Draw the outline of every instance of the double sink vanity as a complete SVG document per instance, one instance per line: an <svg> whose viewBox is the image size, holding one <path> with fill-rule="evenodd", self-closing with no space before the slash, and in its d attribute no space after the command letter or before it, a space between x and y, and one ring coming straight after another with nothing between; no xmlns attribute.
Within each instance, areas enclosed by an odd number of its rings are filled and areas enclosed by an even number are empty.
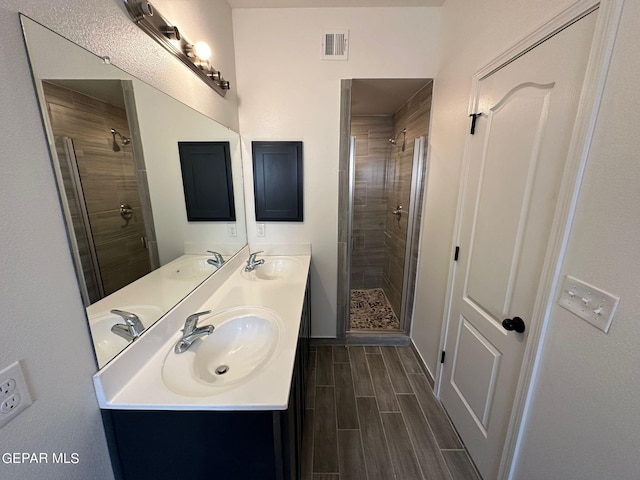
<svg viewBox="0 0 640 480"><path fill-rule="evenodd" d="M258 254L257 262L249 263L249 247L245 248L221 266L216 275L211 276L94 376L94 384L102 412L116 476L124 479L201 478L232 479L299 479L302 425L310 327L308 285L310 246L286 247L287 255L272 246L267 255Z"/></svg>
<svg viewBox="0 0 640 480"><path fill-rule="evenodd" d="M28 17L20 15L51 157L52 173L57 183L74 265L99 370L93 377L116 479L300 479L300 457L310 325L308 282L311 245L264 245L248 248L241 140L239 134L111 64L106 52L92 53ZM225 154L227 199L233 214L223 218L190 219L187 213L180 144L217 144Z"/></svg>

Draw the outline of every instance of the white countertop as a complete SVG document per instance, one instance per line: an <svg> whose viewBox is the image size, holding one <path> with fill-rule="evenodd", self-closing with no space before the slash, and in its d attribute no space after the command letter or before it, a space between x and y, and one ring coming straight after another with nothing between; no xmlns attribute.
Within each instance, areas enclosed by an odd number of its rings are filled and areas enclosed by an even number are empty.
<svg viewBox="0 0 640 480"><path fill-rule="evenodd" d="M280 410L287 407L310 260L310 254L295 255L301 267L283 279L256 281L247 280L242 274L248 254L248 248L222 267L219 273L209 278L139 339L104 368L94 375L94 383L99 404L103 409L170 410ZM273 310L281 320L278 347L264 366L253 373L242 382L219 391L214 388L210 396L184 396L170 390L163 381L162 370L164 359L182 335L180 331L187 315L211 309L212 315L234 307L257 307Z"/></svg>
<svg viewBox="0 0 640 480"><path fill-rule="evenodd" d="M206 262L212 255L198 255L191 254L182 256L151 272L113 293L90 305L86 309L99 368L107 364L117 353L128 345L129 341L119 337L115 338L109 328L116 323L122 323L120 318L110 313L111 309L119 309L137 314L146 328L152 325L188 295L194 288L217 270L215 266L209 266ZM180 275L181 267L196 265L196 262L204 264L200 268L182 269L184 273ZM108 324L104 327L99 323L107 317L110 317ZM109 345L109 349L104 349L102 345Z"/></svg>

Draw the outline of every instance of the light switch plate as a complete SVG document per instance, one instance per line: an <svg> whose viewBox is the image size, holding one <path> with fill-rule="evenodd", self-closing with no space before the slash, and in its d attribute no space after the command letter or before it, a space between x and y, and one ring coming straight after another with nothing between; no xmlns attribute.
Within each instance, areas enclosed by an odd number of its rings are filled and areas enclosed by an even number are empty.
<svg viewBox="0 0 640 480"><path fill-rule="evenodd" d="M616 309L620 299L611 294L568 275L567 275L564 282L558 303L561 306L606 333L608 332Z"/></svg>

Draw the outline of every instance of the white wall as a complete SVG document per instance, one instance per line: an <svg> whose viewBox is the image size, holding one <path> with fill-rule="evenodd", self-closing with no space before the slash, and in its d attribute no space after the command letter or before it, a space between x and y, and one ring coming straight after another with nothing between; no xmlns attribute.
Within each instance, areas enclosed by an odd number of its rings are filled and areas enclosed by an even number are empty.
<svg viewBox="0 0 640 480"><path fill-rule="evenodd" d="M640 443L640 385L637 379L640 336L640 295L640 252L637 247L640 234L640 199L637 131L640 126L638 79L640 75L640 57L636 51L640 40L640 3L627 0L581 193L563 271L620 296L621 302L609 333L605 334L558 307L553 310L514 478L519 480L558 479L636 479L640 470L640 458L636 449ZM414 341L435 372L439 335L443 312L461 160L469 122L467 109L473 73L516 41L573 2L552 0L493 0L481 3L462 0L447 0L443 8L443 63L435 82L431 143L432 151L423 235L421 267L417 298L421 299L424 311L415 324Z"/></svg>
<svg viewBox="0 0 640 480"><path fill-rule="evenodd" d="M243 155L248 211L248 227L249 243L312 243L312 266L311 270L313 337L336 337L337 256L338 174L340 99L340 80L352 78L429 78L435 76L439 47L439 8L326 8L322 9L241 9L233 11L238 83L240 127L243 141ZM256 236L250 142L255 140L302 140L304 160L304 224L267 223L265 238ZM322 29L348 28L350 32L349 61L320 61Z"/></svg>
<svg viewBox="0 0 640 480"><path fill-rule="evenodd" d="M40 115L37 104L17 12L21 11L90 49L111 57L114 64L124 66L133 73L185 102L199 107L223 123L238 127L235 97L224 100L168 55L130 22L121 1L25 0L0 0L0 27L4 33L0 49L0 201L5 207L0 210L0 303L2 307L0 345L0 369L19 359L23 362L28 383L35 400L33 405L0 431L0 452L77 452L81 461L75 465L28 464L11 466L0 462L0 479L39 478L73 480L113 478L91 378L96 369L83 309L75 277ZM213 22L231 23L231 11L223 0L201 4L199 14ZM218 32L210 31L207 41L233 48L228 27ZM230 63L219 67L233 80L233 54L229 55ZM153 3L159 8L172 2L161 0ZM189 16L181 27L189 33ZM141 62L140 51L149 56ZM190 2L182 1L186 13Z"/></svg>
<svg viewBox="0 0 640 480"><path fill-rule="evenodd" d="M180 102L174 101L161 92L139 82L134 83L134 92L147 174L160 262L161 266L186 253L199 253L206 254L207 250L215 250L225 256L236 254L247 242L245 227L245 216L240 139L238 133L224 127ZM236 217L236 222L189 222L187 218L178 143L187 141L228 141L230 149ZM235 237L228 236L228 225L235 223L237 227ZM195 246L193 250L185 251L185 241Z"/></svg>

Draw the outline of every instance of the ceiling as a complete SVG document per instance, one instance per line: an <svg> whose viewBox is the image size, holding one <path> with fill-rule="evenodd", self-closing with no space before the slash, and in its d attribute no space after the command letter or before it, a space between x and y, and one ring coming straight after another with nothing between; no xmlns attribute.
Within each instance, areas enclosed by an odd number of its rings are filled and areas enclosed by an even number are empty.
<svg viewBox="0 0 640 480"><path fill-rule="evenodd" d="M57 79L55 80L46 80L52 83L71 89L84 94L88 96L105 102L120 108L125 108L125 104L121 80L88 80L84 79L80 80L69 79L71 80Z"/></svg>
<svg viewBox="0 0 640 480"><path fill-rule="evenodd" d="M233 8L315 8L338 7L435 7L442 6L445 0L227 0L228 4Z"/></svg>
<svg viewBox="0 0 640 480"><path fill-rule="evenodd" d="M375 115L392 115L408 100L423 87L432 81L431 79L354 79L352 82L352 116Z"/></svg>

